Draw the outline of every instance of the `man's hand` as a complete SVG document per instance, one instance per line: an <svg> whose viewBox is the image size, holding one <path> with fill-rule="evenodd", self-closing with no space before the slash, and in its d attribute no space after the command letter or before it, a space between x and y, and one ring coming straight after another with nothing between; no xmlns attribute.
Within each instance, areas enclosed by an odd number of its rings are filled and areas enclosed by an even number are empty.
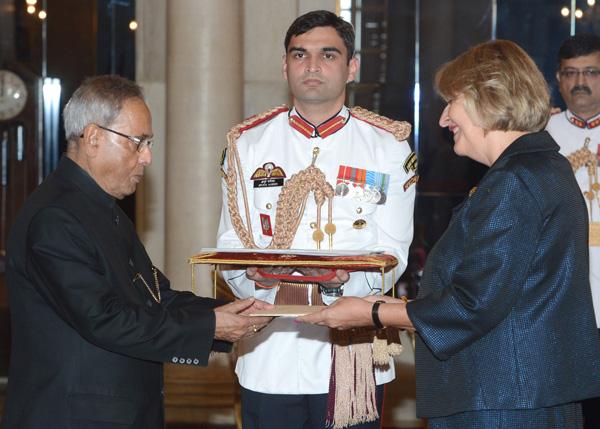
<svg viewBox="0 0 600 429"><path fill-rule="evenodd" d="M273 305L252 297L233 302L214 309L216 322L214 339L234 342L251 336L264 327L272 320L272 317L259 316L255 317L247 316L258 310L275 308Z"/></svg>
<svg viewBox="0 0 600 429"><path fill-rule="evenodd" d="M347 271L340 269L335 270L335 276L331 280L325 281L318 281L322 286L326 288L339 288L350 279L350 275ZM332 272L332 270L327 268L322 268L303 267L297 269L301 274L305 276L320 277L326 276Z"/></svg>
<svg viewBox="0 0 600 429"><path fill-rule="evenodd" d="M280 266L279 266L261 268L263 272L276 276L283 275L290 275L296 271L300 272L303 276L318 277L322 277L330 274L332 270L325 268L297 267ZM263 286L267 287L276 286L280 280L279 278L266 278L260 275L257 267L248 267L246 270L246 274L247 278L258 283ZM335 273L335 277L330 280L318 282L325 288L338 288L340 287L349 280L350 276L348 272L344 270L338 269ZM302 277L298 277L298 281L302 281Z"/></svg>
<svg viewBox="0 0 600 429"><path fill-rule="evenodd" d="M258 283L263 286L267 287L276 286L280 280L277 278L268 278L264 277L258 273L258 267L248 267L246 270L246 274L247 278ZM296 269L295 267L279 266L271 266L267 267L261 267L262 271L267 274L271 274L275 276L284 275L289 275L293 273Z"/></svg>

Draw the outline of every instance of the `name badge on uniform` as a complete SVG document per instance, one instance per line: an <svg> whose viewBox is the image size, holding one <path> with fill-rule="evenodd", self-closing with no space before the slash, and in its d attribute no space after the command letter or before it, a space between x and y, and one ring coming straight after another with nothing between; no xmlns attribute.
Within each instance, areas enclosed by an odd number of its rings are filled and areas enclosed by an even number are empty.
<svg viewBox="0 0 600 429"><path fill-rule="evenodd" d="M344 198L381 205L385 204L389 187L390 175L362 169L340 165L336 183L335 194Z"/></svg>
<svg viewBox="0 0 600 429"><path fill-rule="evenodd" d="M261 167L257 168L253 174L250 179L254 181L254 188L281 187L284 185L284 180L286 177L284 170L280 167L271 162L267 162Z"/></svg>

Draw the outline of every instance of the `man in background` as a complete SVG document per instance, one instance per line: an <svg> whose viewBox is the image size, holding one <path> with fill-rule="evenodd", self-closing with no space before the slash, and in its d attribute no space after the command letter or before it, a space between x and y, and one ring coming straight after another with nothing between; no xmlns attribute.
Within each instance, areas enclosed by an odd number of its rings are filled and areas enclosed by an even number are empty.
<svg viewBox="0 0 600 429"><path fill-rule="evenodd" d="M561 147L560 152L570 160L574 168L576 178L587 203L590 226L590 280L597 324L600 328L600 186L598 178L598 157L600 153L600 37L593 34L577 34L566 39L559 48L558 57L558 70L556 74L559 85L559 90L567 106L567 110L552 115L546 129ZM593 398L582 402L585 428L600 428L600 398Z"/></svg>

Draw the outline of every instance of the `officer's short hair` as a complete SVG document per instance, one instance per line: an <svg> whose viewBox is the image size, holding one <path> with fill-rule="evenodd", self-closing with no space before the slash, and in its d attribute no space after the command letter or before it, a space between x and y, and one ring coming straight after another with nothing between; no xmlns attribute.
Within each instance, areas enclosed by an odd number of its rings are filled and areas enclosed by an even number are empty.
<svg viewBox="0 0 600 429"><path fill-rule="evenodd" d="M592 54L596 52L600 52L600 37L594 34L586 33L581 33L568 37L561 45L559 49L557 58L558 62L558 70L560 70L562 66L562 61L564 60Z"/></svg>
<svg viewBox="0 0 600 429"><path fill-rule="evenodd" d="M297 18L290 26L286 34L284 42L284 48L287 55L290 42L292 37L304 34L317 27L331 27L335 29L342 40L347 50L347 63L354 57L355 41L355 33L352 25L335 14L329 11L323 10L317 10L305 14Z"/></svg>

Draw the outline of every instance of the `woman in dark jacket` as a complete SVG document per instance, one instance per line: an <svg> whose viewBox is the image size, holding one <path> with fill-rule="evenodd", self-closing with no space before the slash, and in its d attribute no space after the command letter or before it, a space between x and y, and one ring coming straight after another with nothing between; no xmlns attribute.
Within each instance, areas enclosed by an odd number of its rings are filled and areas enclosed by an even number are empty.
<svg viewBox="0 0 600 429"><path fill-rule="evenodd" d="M297 320L343 329L378 324L416 330L417 415L428 419L431 428L582 428L580 400L600 395L600 346L595 325L588 275L588 222L585 204L568 161L558 153L559 147L544 129L549 117L549 94L546 82L533 61L520 47L509 41L495 40L476 46L442 67L436 75L436 88L447 103L439 123L454 134L455 152L489 166L488 172L461 205L456 208L447 230L432 250L425 267L418 298L408 303L388 297L342 298L323 311ZM386 303L372 303L376 298Z"/></svg>

